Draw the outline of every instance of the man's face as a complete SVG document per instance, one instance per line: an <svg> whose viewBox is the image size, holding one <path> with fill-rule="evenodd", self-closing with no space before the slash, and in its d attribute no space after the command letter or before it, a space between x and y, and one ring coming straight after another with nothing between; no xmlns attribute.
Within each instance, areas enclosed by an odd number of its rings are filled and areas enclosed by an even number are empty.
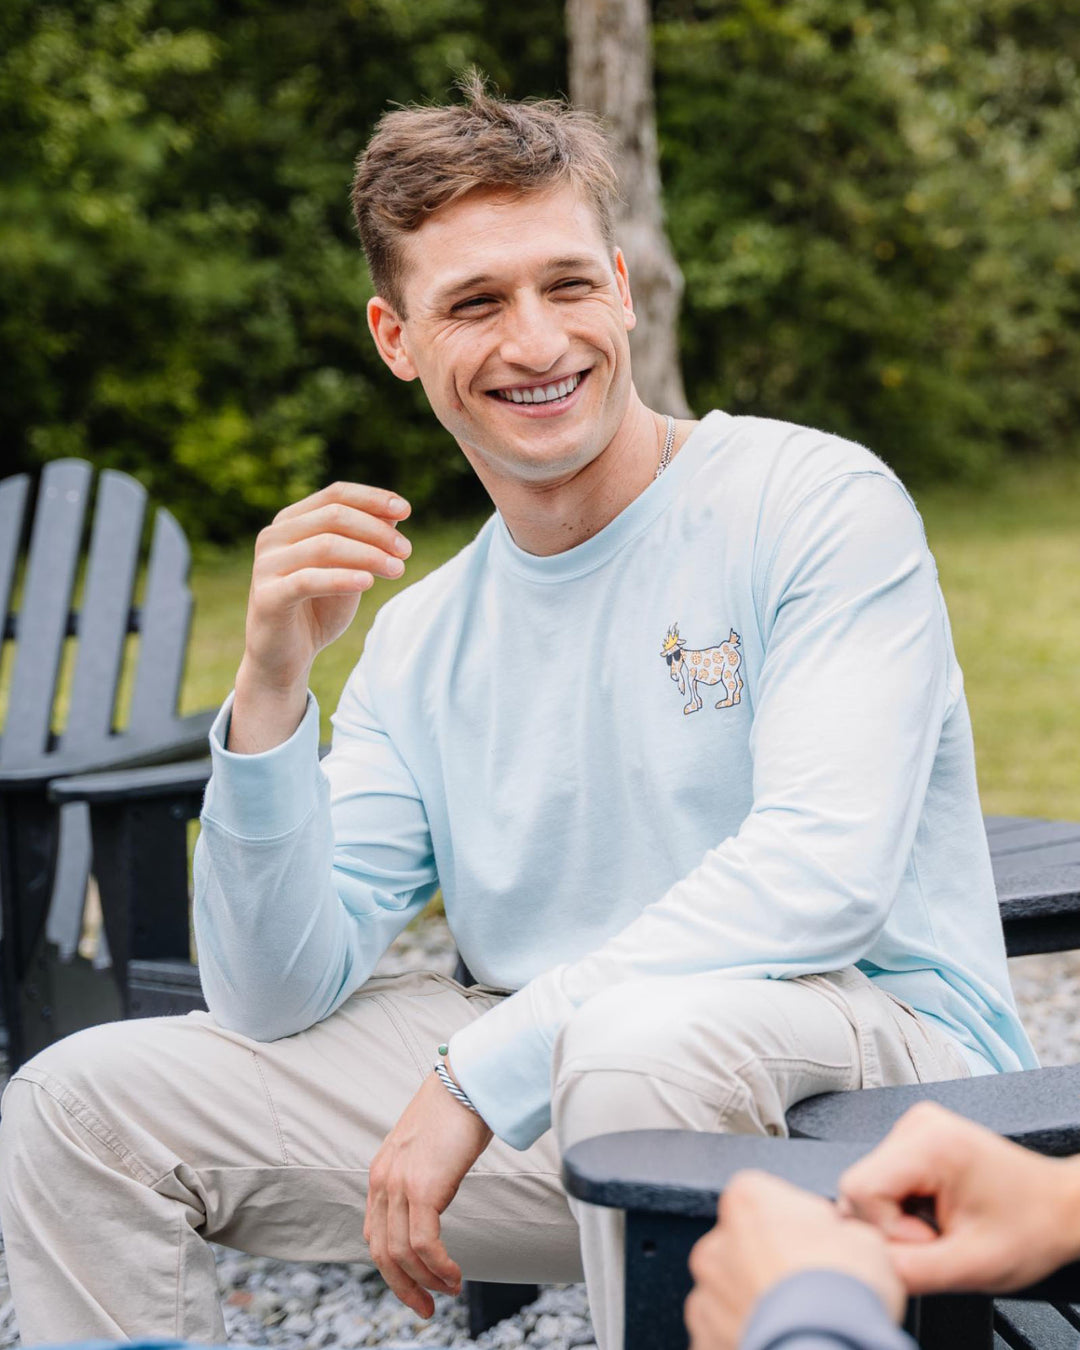
<svg viewBox="0 0 1080 1350"><path fill-rule="evenodd" d="M631 392L628 333L635 323L623 259L605 244L592 206L569 186L517 196L484 189L440 210L404 241L404 320L376 318L378 302L373 302L372 325L384 357L401 378L420 378L435 414L473 462L499 479L535 484L556 482L582 469L611 442L627 409Z"/></svg>

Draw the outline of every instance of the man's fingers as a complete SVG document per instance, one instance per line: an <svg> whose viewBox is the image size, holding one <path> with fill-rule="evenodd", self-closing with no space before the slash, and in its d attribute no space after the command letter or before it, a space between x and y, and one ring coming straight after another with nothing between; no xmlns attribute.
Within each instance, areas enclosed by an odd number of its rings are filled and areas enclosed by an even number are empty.
<svg viewBox="0 0 1080 1350"><path fill-rule="evenodd" d="M280 544L288 545L305 538L321 535L339 535L372 543L388 553L404 558L409 556L412 550L410 541L396 529L392 521L341 502L331 502L291 517L276 520L266 533L266 538Z"/></svg>
<svg viewBox="0 0 1080 1350"><path fill-rule="evenodd" d="M387 1285L399 1300L423 1318L429 1318L434 1313L434 1300L402 1266L394 1254L401 1240L394 1233L401 1225L400 1206L380 1187L373 1199L369 1196L369 1213L365 1225L365 1236L370 1230L369 1247L372 1258Z"/></svg>
<svg viewBox="0 0 1080 1350"><path fill-rule="evenodd" d="M439 1214L430 1203L414 1203L409 1204L409 1224L412 1249L435 1281L448 1292L459 1293L461 1281L461 1269L449 1255L441 1238Z"/></svg>
<svg viewBox="0 0 1080 1350"><path fill-rule="evenodd" d="M406 519L412 510L409 504L397 495L387 490L349 482L335 482L301 500L286 507L275 517L275 521L285 521L314 509L338 502L392 521Z"/></svg>
<svg viewBox="0 0 1080 1350"><path fill-rule="evenodd" d="M421 1318L428 1319L433 1315L435 1309L434 1300L430 1294L410 1277L393 1261L388 1260L384 1265L380 1265L379 1270L388 1286L399 1300L418 1314Z"/></svg>
<svg viewBox="0 0 1080 1350"><path fill-rule="evenodd" d="M451 1292L451 1287L439 1276L429 1268L416 1249L410 1214L410 1207L404 1192L397 1192L391 1197L388 1209L387 1244L389 1262L420 1290L432 1289L442 1292ZM417 1307L416 1303L410 1301L410 1306Z"/></svg>
<svg viewBox="0 0 1080 1350"><path fill-rule="evenodd" d="M262 585L268 584L274 575L284 576L309 567L355 568L388 577L399 577L404 571L405 564L403 560L370 543L332 534L322 534L298 540L295 544L269 550L262 554L256 565L255 575Z"/></svg>
<svg viewBox="0 0 1080 1350"><path fill-rule="evenodd" d="M371 588L374 583L374 578L371 573L364 570L324 568L307 568L271 582L267 588L267 600L280 600L287 605L310 599L361 593Z"/></svg>

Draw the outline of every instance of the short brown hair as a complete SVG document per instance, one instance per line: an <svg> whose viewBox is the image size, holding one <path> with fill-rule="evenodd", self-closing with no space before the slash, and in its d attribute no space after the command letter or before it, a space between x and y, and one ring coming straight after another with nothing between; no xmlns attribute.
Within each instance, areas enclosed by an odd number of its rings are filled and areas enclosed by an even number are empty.
<svg viewBox="0 0 1080 1350"><path fill-rule="evenodd" d="M384 114L364 152L357 161L351 194L354 217L376 290L402 313L402 236L418 229L433 212L479 188L502 188L519 193L548 189L568 182L583 192L594 206L605 242L613 245L613 219L618 187L610 143L597 117L557 100L510 102L490 94L481 75L473 70L460 83L465 102L446 106L409 106Z"/></svg>

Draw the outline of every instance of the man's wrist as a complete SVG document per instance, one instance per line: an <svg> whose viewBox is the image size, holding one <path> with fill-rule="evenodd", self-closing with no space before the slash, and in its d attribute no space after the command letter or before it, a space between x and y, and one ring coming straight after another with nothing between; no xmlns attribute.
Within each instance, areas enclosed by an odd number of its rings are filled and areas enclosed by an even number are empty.
<svg viewBox="0 0 1080 1350"><path fill-rule="evenodd" d="M479 1117L480 1113L460 1085L454 1076L447 1060L448 1047L445 1043L438 1047L437 1056L433 1069L441 1084L454 1099L463 1107Z"/></svg>
<svg viewBox="0 0 1080 1350"><path fill-rule="evenodd" d="M274 688L258 681L242 663L237 674L227 747L230 752L244 754L260 753L276 748L292 736L303 720L307 706L307 680L286 688Z"/></svg>

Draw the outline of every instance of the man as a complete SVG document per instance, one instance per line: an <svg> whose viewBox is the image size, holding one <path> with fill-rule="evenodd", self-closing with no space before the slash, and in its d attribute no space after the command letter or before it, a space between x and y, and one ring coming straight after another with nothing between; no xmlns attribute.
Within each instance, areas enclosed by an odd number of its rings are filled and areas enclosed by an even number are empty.
<svg viewBox="0 0 1080 1350"><path fill-rule="evenodd" d="M1042 1157L928 1102L910 1110L877 1148L844 1175L837 1207L765 1174L747 1172L734 1178L720 1205L720 1224L695 1246L690 1262L696 1283L685 1307L694 1350L912 1350L913 1343L897 1329L906 1295L972 1291L1007 1293L1029 1286L1080 1255L1080 1164L1075 1160ZM912 1197L934 1202L935 1230L902 1207Z"/></svg>
<svg viewBox="0 0 1080 1350"><path fill-rule="evenodd" d="M581 1137L634 1126L782 1132L786 1107L808 1093L1017 1067L1034 1062L1012 1003L975 783L969 727L935 572L915 509L891 472L865 450L815 431L719 413L679 424L644 407L633 388L627 339L635 321L627 267L611 233L615 180L605 139L591 119L558 105L502 103L471 82L463 106L404 109L385 116L358 167L352 200L377 292L368 317L379 352L397 378L417 380L498 508L471 546L381 610L336 712L333 753L318 766L318 712L305 686L315 653L344 633L373 578L402 574L408 505L381 489L340 483L283 511L257 541L242 667L212 737L214 764L197 860L196 939L210 1015L97 1029L54 1047L19 1073L5 1101L0 1200L19 1321L29 1339L156 1333L221 1339L207 1238L292 1258L373 1260L396 1293L422 1316L463 1278L587 1280L600 1344L621 1343L621 1232L616 1214L566 1204L558 1152ZM440 885L457 947L480 984L469 990L429 974L373 981L376 960ZM62 1179L63 1217L39 1197L45 1178ZM116 1270L138 1259L140 1281L118 1280Z"/></svg>

